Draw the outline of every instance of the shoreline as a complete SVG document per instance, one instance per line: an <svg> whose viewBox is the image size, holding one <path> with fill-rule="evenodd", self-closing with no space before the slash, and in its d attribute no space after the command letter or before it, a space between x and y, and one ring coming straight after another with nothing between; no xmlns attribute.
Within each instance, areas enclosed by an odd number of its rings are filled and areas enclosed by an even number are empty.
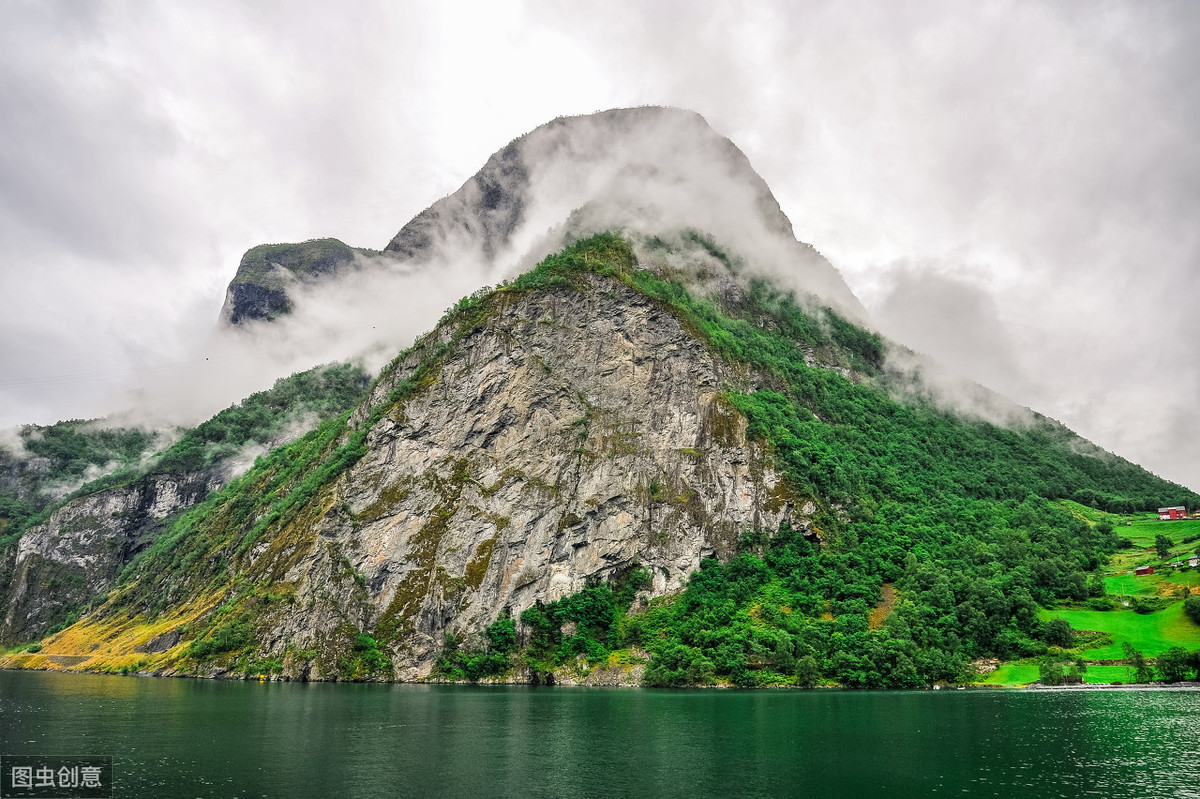
<svg viewBox="0 0 1200 799"><path fill-rule="evenodd" d="M1044 691L1083 691L1106 690L1110 691L1133 690L1200 690L1200 681L1181 681L1174 683L1157 682L1125 684L1105 683L1055 686L1045 686L1036 683L1020 687L1016 690L1039 692Z"/></svg>
<svg viewBox="0 0 1200 799"><path fill-rule="evenodd" d="M585 682L565 681L548 684L523 681L482 680L478 682L439 680L303 680L277 677L229 676L222 674L188 674L141 671L124 673L56 668L29 668L0 666L2 672L31 672L97 676L269 683L375 685L510 687L635 689L689 691L831 691L893 693L921 691L927 692L988 691L1046 692L1097 691L1200 691L1200 681L1183 681L1175 683L1156 682L1123 684L1108 683L1046 686L1035 683L1026 685L950 684L912 688L853 689L838 685L820 685L809 688L786 685L743 687L727 685L702 685L677 687L649 686L633 683L589 684Z"/></svg>

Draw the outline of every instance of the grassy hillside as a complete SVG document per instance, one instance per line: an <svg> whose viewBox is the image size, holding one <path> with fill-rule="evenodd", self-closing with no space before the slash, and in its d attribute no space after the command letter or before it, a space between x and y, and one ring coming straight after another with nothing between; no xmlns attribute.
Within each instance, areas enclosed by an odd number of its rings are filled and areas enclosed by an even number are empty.
<svg viewBox="0 0 1200 799"><path fill-rule="evenodd" d="M281 435L289 424L304 421L303 417L310 416L320 420L334 416L351 407L360 399L370 381L369 376L356 364L336 364L306 371L278 380L271 389L253 394L188 431L158 459L153 468L157 472L197 470L234 455L249 443L266 444ZM310 418L308 427L315 426Z"/></svg>

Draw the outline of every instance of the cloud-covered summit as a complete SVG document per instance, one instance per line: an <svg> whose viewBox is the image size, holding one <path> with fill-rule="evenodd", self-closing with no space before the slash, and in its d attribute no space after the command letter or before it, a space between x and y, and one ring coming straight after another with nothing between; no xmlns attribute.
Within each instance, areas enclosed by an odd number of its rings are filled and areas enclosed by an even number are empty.
<svg viewBox="0 0 1200 799"><path fill-rule="evenodd" d="M864 319L864 309L835 268L810 246L796 240L791 224L767 185L734 142L716 132L698 112L652 106L609 110L595 114L557 118L512 141L489 158L485 165L456 191L427 208L402 227L381 254L356 251L334 240L271 248L269 259L259 257L267 248L254 248L244 259L227 296L223 318L234 321L274 318L280 310L317 301L327 307L334 294L314 288L356 272L375 296L381 291L369 275L405 277L433 269L456 285L481 286L510 276L577 236L608 229L622 229L654 235L688 229L704 231L747 258L752 267L776 276L788 287Z"/></svg>

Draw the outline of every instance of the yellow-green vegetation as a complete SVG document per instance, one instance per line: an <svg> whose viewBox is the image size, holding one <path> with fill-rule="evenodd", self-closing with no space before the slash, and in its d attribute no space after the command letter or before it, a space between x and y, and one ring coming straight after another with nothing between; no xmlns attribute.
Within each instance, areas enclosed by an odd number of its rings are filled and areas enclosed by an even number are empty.
<svg viewBox="0 0 1200 799"><path fill-rule="evenodd" d="M1078 652L1088 661L1124 659L1123 644L1128 643L1147 657L1153 657L1173 646L1184 646L1190 650L1200 647L1200 627L1185 616L1182 601L1176 601L1159 611L1146 614L1137 613L1129 609L1106 611L1059 609L1044 611L1041 616L1045 619L1061 618L1066 620L1074 630L1095 630L1111 636L1111 643Z"/></svg>
<svg viewBox="0 0 1200 799"><path fill-rule="evenodd" d="M466 586L472 590L478 589L481 584L490 564L497 538L493 537L482 542L477 547L474 555L467 564L464 575Z"/></svg>
<svg viewBox="0 0 1200 799"><path fill-rule="evenodd" d="M377 500L369 505L356 515L355 521L364 522L374 521L393 511L410 494L410 487L402 481L398 481L387 486L382 489Z"/></svg>
<svg viewBox="0 0 1200 799"><path fill-rule="evenodd" d="M171 613L154 618L141 614L122 612L105 616L89 615L65 630L44 639L36 653L12 653L0 659L0 668L18 668L93 671L108 673L124 673L132 671L153 671L176 666L187 647L186 642L179 641L168 647L151 645L155 640L187 628L211 612L220 600L217 595L199 596ZM151 648L163 650L152 653Z"/></svg>

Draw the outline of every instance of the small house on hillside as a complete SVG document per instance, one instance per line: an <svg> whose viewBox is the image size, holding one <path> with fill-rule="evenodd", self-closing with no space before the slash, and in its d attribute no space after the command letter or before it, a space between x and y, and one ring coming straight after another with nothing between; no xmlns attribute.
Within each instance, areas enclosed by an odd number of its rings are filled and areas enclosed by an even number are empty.
<svg viewBox="0 0 1200 799"><path fill-rule="evenodd" d="M1158 520L1170 520L1183 519L1187 518L1186 508L1182 506L1175 506L1177 507L1158 508Z"/></svg>
<svg viewBox="0 0 1200 799"><path fill-rule="evenodd" d="M1140 566L1135 569L1135 575L1141 576L1146 575L1151 575L1155 573L1155 570L1153 566Z"/></svg>

